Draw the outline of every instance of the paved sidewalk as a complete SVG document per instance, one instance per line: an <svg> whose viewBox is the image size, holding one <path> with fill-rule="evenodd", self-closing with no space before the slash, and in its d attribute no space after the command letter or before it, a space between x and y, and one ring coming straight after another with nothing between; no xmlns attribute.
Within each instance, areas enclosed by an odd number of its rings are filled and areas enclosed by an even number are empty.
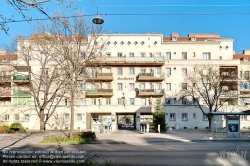
<svg viewBox="0 0 250 166"><path fill-rule="evenodd" d="M165 133L142 133L134 131L122 131L124 132L117 130L119 131L107 133L96 133L98 140L98 141L94 143L108 144L120 143L135 144L145 144L155 142L188 142L209 141L250 141L250 139L249 135L243 135L242 134L240 138L227 138L226 135L220 134L217 135L217 137L212 137L212 133L210 132L198 132L194 130L179 130L169 131Z"/></svg>

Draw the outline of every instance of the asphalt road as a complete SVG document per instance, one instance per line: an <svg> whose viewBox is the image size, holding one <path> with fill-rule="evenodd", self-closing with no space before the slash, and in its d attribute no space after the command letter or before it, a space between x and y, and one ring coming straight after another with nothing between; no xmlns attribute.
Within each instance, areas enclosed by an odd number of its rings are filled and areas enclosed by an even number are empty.
<svg viewBox="0 0 250 166"><path fill-rule="evenodd" d="M102 140L96 143L90 144L62 144L62 150L66 151L73 150L79 150L86 151L88 158L96 154L101 156L94 159L100 164L98 165L103 165L106 160L110 160L115 165L193 165L209 165L228 166L242 165L246 166L250 165L250 142L226 141L221 142L219 141L199 141L195 142L169 141L142 142L134 141L138 137L135 133L128 131L119 131L112 136L117 137L122 137L128 139L132 139L125 142L114 142ZM4 150L40 150L53 151L58 150L58 144L27 144L18 146L12 145Z"/></svg>

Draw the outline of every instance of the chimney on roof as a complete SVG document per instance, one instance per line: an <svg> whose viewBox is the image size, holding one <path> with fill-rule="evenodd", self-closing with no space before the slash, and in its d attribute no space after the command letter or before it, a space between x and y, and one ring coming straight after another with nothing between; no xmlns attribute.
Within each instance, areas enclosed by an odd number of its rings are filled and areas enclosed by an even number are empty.
<svg viewBox="0 0 250 166"><path fill-rule="evenodd" d="M0 55L6 55L7 53L7 51L5 50L0 50Z"/></svg>
<svg viewBox="0 0 250 166"><path fill-rule="evenodd" d="M171 36L169 37L179 37L178 33L173 33L169 35Z"/></svg>
<svg viewBox="0 0 250 166"><path fill-rule="evenodd" d="M243 50L243 54L246 55L250 55L250 50Z"/></svg>

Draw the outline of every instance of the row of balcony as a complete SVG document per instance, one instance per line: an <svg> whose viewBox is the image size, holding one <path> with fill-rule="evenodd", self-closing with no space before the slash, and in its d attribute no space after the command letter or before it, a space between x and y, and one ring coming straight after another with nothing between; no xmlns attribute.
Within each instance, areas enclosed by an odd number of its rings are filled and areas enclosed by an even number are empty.
<svg viewBox="0 0 250 166"><path fill-rule="evenodd" d="M105 97L109 97L113 96L113 89L92 89L90 90L86 90L86 97L98 97L102 96ZM160 97L164 95L165 94L165 90L163 89L139 89L138 92L137 96L140 97L146 97L150 96L155 97ZM31 91L29 90L14 90L12 96L10 91L0 92L0 97L4 97L19 96L31 96ZM250 91L240 91L238 94L238 91L234 91L228 90L229 91L225 91L221 96L222 97L236 97L239 95L249 95L250 93Z"/></svg>
<svg viewBox="0 0 250 166"><path fill-rule="evenodd" d="M10 75L3 75L5 76L0 76L0 81L3 82L7 81L8 82L12 80L15 82L25 81L29 81L29 75L14 75L13 77ZM14 79L11 79L12 78Z"/></svg>
<svg viewBox="0 0 250 166"><path fill-rule="evenodd" d="M135 66L141 65L154 66L158 65L161 66L165 64L165 60L164 57L108 57L99 61L97 60L92 60L99 64L117 65L121 65L126 66L126 65ZM90 62L90 66L92 63L94 62Z"/></svg>
<svg viewBox="0 0 250 166"><path fill-rule="evenodd" d="M31 91L29 90L14 90L12 96L11 93L12 92L8 91L0 92L0 97L4 97L17 96L31 96Z"/></svg>
<svg viewBox="0 0 250 166"><path fill-rule="evenodd" d="M163 81L165 78L165 74L163 73L139 73L138 76L138 81ZM98 73L92 76L92 77L87 80L91 81L113 81L113 73Z"/></svg>
<svg viewBox="0 0 250 166"><path fill-rule="evenodd" d="M87 90L86 93L86 97L101 97L99 96L109 97L113 96L113 89L94 89L92 90ZM151 96L157 97L157 96L159 97L164 95L165 94L165 90L163 89L139 89L138 96L138 97Z"/></svg>

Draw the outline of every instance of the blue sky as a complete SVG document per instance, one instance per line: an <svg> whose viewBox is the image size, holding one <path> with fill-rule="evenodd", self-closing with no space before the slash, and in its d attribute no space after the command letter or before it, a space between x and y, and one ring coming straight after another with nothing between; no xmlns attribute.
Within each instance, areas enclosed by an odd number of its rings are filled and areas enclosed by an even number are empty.
<svg viewBox="0 0 250 166"><path fill-rule="evenodd" d="M155 1L149 0L96 0L91 3L90 0L75 1L74 5L80 10L84 10L85 15L95 15L97 12L97 5L99 13L105 21L104 24L104 29L109 33L135 33L139 34L155 32L168 36L173 32L177 32L181 36L186 36L190 33L213 33L220 34L221 37L234 39L234 49L237 53L241 53L243 49L250 49L250 1L248 0L211 0L207 1L199 0L159 0ZM33 23L21 22L23 23L12 23L8 24L10 37L2 32L1 33L0 43L8 43L13 35L18 34L27 34L31 33ZM14 10L12 7L1 2L0 11L6 16L14 14L16 20L22 19ZM30 11L26 14L35 18L45 18L45 16L36 11ZM56 9L56 5L51 4L47 6L47 13L51 13ZM70 15L73 11L61 6L57 7L63 10ZM225 14L227 13L249 13L247 14ZM158 15L142 15L140 14L160 14ZM85 17L91 20L92 16ZM200 15L203 14L207 14L209 13L213 13L208 15ZM137 15L128 15L130 14L139 14Z"/></svg>

